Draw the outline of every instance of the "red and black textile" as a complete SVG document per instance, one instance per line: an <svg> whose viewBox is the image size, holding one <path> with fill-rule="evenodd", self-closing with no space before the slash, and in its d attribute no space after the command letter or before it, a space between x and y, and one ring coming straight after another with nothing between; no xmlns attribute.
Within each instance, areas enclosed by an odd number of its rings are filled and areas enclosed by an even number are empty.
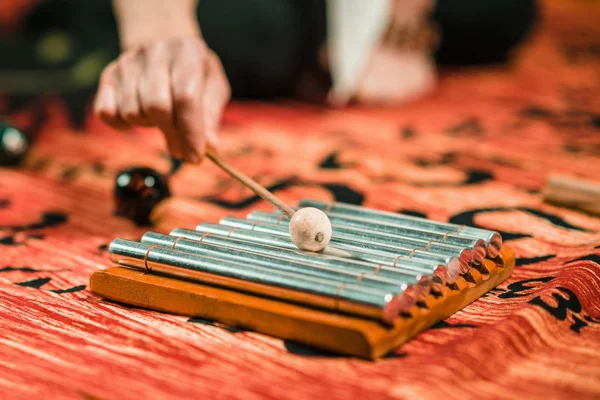
<svg viewBox="0 0 600 400"><path fill-rule="evenodd" d="M376 363L341 357L248 331L228 329L213 322L138 309L104 301L90 293L87 282L92 272L110 266L106 246L115 237L137 239L148 229L166 232L175 227L193 228L199 221L216 221L226 215L245 215L251 210L270 207L208 163L198 167L172 164L158 131L112 132L89 115L89 103L71 93L50 95L19 102L5 95L0 102L0 112L25 130L35 127L36 137L22 167L0 169L0 398L209 398L336 399L359 398L600 398L600 218L542 203L540 193L549 174L560 173L600 180L600 6L590 1L547 1L542 4L541 20L531 38L509 65L442 72L438 91L428 99L398 108L327 110L294 104L234 103L227 112L221 142L223 157L292 204L305 197L336 200L499 230L518 257L513 277L496 289ZM116 172L134 165L149 166L169 176L171 195L154 209L152 228L140 227L115 215L112 193Z"/></svg>

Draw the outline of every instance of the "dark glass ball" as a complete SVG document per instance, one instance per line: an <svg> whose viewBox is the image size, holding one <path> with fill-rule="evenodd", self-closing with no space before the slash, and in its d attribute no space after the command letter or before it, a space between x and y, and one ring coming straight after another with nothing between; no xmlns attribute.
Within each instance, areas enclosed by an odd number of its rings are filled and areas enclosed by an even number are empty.
<svg viewBox="0 0 600 400"><path fill-rule="evenodd" d="M130 219L138 225L150 225L150 213L158 203L170 196L170 191L167 179L161 174L152 168L142 167L134 167L122 171L117 174L114 193L116 204L116 215Z"/></svg>
<svg viewBox="0 0 600 400"><path fill-rule="evenodd" d="M28 137L17 129L6 123L0 122L0 166L5 167L15 166L19 165L29 149L30 145Z"/></svg>

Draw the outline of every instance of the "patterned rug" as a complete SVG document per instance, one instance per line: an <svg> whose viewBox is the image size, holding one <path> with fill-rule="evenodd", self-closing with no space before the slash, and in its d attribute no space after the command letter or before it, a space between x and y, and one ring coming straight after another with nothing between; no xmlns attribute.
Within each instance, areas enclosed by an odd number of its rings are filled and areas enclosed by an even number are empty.
<svg viewBox="0 0 600 400"><path fill-rule="evenodd" d="M9 113L15 124L38 127L34 145L20 169L0 169L0 393L2 398L86 398L109 399L170 398L309 399L390 398L600 398L600 218L542 203L540 193L549 174L562 173L600 181L600 6L590 1L544 2L542 18L527 44L519 49L509 65L443 72L435 96L398 108L327 110L296 104L234 104L228 109L221 139L223 157L292 204L305 197L342 201L500 231L517 256L517 267L509 281L379 361L369 362L330 354L249 331L228 329L210 321L163 314L106 302L90 293L87 283L92 272L110 266L106 246L116 237L137 239L147 230L166 232L175 227L192 228L201 221L215 222L226 215L243 216L253 210L271 208L210 164L194 167L172 164L159 133L152 130L113 132L88 115L86 104L51 95L17 105L8 97L0 102L0 112ZM154 227L138 227L115 215L112 193L116 171L135 165L150 166L168 175L173 196L160 204L153 214ZM73 108L80 109L84 117L73 118Z"/></svg>

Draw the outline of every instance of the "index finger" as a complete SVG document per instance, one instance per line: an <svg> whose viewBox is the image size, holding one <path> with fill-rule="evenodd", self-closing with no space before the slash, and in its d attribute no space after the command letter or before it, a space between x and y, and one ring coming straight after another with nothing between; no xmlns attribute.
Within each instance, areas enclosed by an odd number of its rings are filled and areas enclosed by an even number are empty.
<svg viewBox="0 0 600 400"><path fill-rule="evenodd" d="M206 54L206 49L195 43L189 44L183 43L177 52L171 71L171 76L173 100L173 122L182 142L184 157L191 162L199 163L205 152L206 144L204 124L204 103L202 95L205 83L204 58Z"/></svg>

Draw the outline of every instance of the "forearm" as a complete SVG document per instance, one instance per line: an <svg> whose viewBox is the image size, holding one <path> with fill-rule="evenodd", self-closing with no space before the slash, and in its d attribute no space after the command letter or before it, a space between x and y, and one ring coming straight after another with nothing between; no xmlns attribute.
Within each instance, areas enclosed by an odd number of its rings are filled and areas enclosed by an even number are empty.
<svg viewBox="0 0 600 400"><path fill-rule="evenodd" d="M198 0L112 0L119 30L121 45L124 50L150 42L157 39L167 39L190 34L199 34L199 29L196 18L195 11Z"/></svg>

